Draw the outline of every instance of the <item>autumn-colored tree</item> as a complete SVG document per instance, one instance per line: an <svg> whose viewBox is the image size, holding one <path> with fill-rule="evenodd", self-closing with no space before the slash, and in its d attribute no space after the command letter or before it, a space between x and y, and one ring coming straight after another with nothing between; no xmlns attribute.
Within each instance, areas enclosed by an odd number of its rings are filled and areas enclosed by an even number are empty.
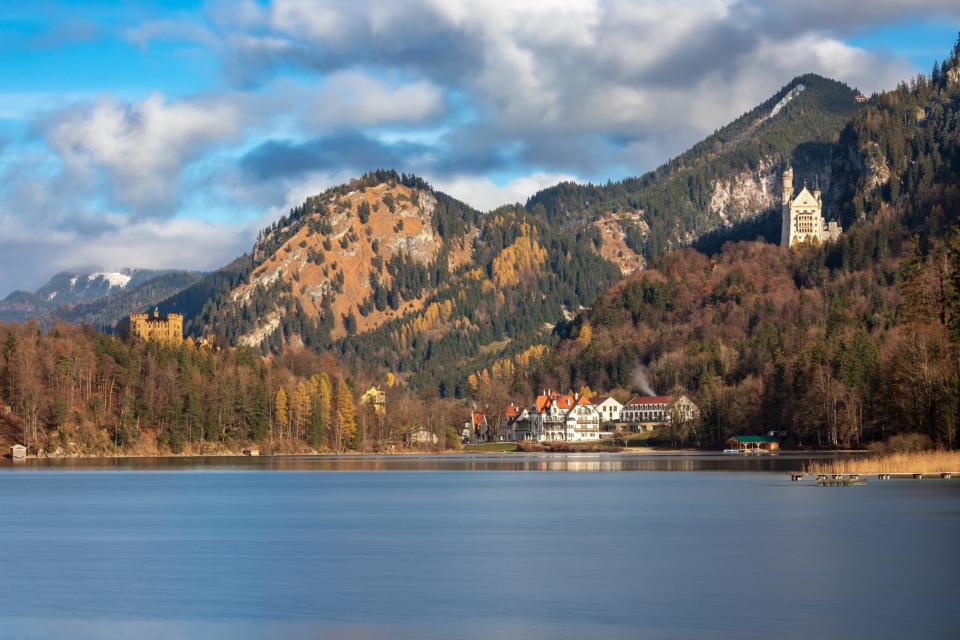
<svg viewBox="0 0 960 640"><path fill-rule="evenodd" d="M357 432L357 428L355 404L352 396L352 392L343 377L339 377L337 382L336 401L336 424L338 441L337 448L341 448L346 443L353 445Z"/></svg>
<svg viewBox="0 0 960 640"><path fill-rule="evenodd" d="M584 321L581 325L578 331L577 342L580 348L585 348L591 343L593 334L592 327L588 321Z"/></svg>
<svg viewBox="0 0 960 640"><path fill-rule="evenodd" d="M295 438L301 439L305 436L310 418L312 406L311 389L311 385L305 381L299 382L294 390L290 406L291 421Z"/></svg>
<svg viewBox="0 0 960 640"><path fill-rule="evenodd" d="M319 448L324 445L331 422L332 402L332 392L329 376L325 373L312 375L310 382L311 390L311 408L307 439L312 446Z"/></svg>
<svg viewBox="0 0 960 640"><path fill-rule="evenodd" d="M274 417L277 430L282 436L285 433L289 423L288 404L288 400L287 395L283 387L279 387L276 394L275 399Z"/></svg>

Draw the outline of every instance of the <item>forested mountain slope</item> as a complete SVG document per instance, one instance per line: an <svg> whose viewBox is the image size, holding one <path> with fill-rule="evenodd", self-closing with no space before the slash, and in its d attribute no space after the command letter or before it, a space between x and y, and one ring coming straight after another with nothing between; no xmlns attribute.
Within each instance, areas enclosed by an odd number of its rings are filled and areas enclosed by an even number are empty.
<svg viewBox="0 0 960 640"><path fill-rule="evenodd" d="M318 352L332 350L346 365L392 370L422 385L439 385L444 394L462 394L467 374L500 361L513 363L553 342L552 328L621 277L643 268L647 260L669 246L694 240L707 230L767 211L775 198L781 158L791 156L799 174L830 179L835 141L844 122L856 108L855 92L844 85L812 75L797 78L769 100L650 175L603 187L562 185L534 196L525 207L506 207L486 214L434 190L420 178L380 170L311 198L262 233L250 254L161 304L161 311L185 312L191 334L216 333L225 344L251 346L266 354L307 347Z"/></svg>
<svg viewBox="0 0 960 640"><path fill-rule="evenodd" d="M554 325L591 300L620 276L617 266L600 255L600 231L592 225L578 230L562 229L520 207L506 207L484 214L438 191L417 177L380 170L311 198L262 233L249 257L237 261L229 272L218 272L160 306L162 311L176 310L190 314L184 298L201 299L194 293L216 290L203 308L190 319L189 330L195 334L215 333L222 343L252 347L264 354L306 348L320 352L332 350L346 365L388 370L421 384L441 385L446 393L457 393L468 371L501 354L519 354L549 338Z"/></svg>
<svg viewBox="0 0 960 640"><path fill-rule="evenodd" d="M646 271L612 287L586 312L563 328L565 339L534 374L504 381L518 388L588 386L595 388L634 388L637 374L648 374L657 392L683 391L692 394L706 419L691 432L673 434L677 441L714 442L734 433L786 429L802 444L859 444L900 432L918 432L945 446L956 446L960 409L960 53L960 46L930 74L874 98L844 129L837 143L844 161L833 166L843 188L835 204L850 227L838 243L790 252L772 244L748 242L729 243L712 258L689 249L664 254Z"/></svg>
<svg viewBox="0 0 960 640"><path fill-rule="evenodd" d="M780 167L786 159L792 161L798 179L819 179L828 208L838 196L832 187L831 169L835 162L835 145L840 132L860 106L855 99L856 91L841 83L808 73L794 79L768 100L703 140L684 153L645 175L603 185L563 183L535 194L527 203L527 209L543 212L550 221L592 220L613 212L632 212L643 220L648 229L642 230L645 255L654 257L673 247L688 244L708 232L758 215L778 202Z"/></svg>

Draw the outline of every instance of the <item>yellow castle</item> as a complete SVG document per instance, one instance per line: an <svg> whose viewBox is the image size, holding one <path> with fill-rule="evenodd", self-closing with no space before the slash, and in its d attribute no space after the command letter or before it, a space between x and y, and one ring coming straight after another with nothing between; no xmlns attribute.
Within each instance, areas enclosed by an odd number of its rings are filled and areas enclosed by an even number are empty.
<svg viewBox="0 0 960 640"><path fill-rule="evenodd" d="M131 334L144 340L166 342L183 342L183 314L169 313L165 319L160 319L159 310L155 309L151 318L147 313L134 314L130 315L130 328Z"/></svg>
<svg viewBox="0 0 960 640"><path fill-rule="evenodd" d="M788 164L783 174L781 246L792 248L802 243L821 244L825 242L838 240L842 233L842 228L836 221L826 222L822 214L822 194L817 187L812 193L805 185L797 195L793 197L793 170Z"/></svg>

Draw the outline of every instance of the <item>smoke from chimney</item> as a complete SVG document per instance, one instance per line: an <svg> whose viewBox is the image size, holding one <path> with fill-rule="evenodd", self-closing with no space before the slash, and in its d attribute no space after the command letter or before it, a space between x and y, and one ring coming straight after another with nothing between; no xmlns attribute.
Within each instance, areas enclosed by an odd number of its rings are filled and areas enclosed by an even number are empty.
<svg viewBox="0 0 960 640"><path fill-rule="evenodd" d="M631 376L634 387L639 389L643 393L648 396L655 396L656 394L649 382L646 370L642 365L638 364L633 371Z"/></svg>

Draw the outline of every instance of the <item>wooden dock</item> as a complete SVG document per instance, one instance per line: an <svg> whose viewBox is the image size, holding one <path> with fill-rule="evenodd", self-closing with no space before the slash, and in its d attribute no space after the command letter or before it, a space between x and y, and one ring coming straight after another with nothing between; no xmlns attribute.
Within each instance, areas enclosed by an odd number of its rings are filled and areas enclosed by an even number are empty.
<svg viewBox="0 0 960 640"><path fill-rule="evenodd" d="M862 486L866 484L866 478L861 478L860 474L819 474L816 481L818 486Z"/></svg>
<svg viewBox="0 0 960 640"><path fill-rule="evenodd" d="M881 472L874 474L855 473L837 474L815 474L803 472L788 472L787 474L793 482L798 482L808 475L816 475L816 483L820 486L861 486L867 484L866 475L876 475L877 480L906 479L943 479L948 480L956 477L960 478L960 472L912 473L887 473Z"/></svg>

